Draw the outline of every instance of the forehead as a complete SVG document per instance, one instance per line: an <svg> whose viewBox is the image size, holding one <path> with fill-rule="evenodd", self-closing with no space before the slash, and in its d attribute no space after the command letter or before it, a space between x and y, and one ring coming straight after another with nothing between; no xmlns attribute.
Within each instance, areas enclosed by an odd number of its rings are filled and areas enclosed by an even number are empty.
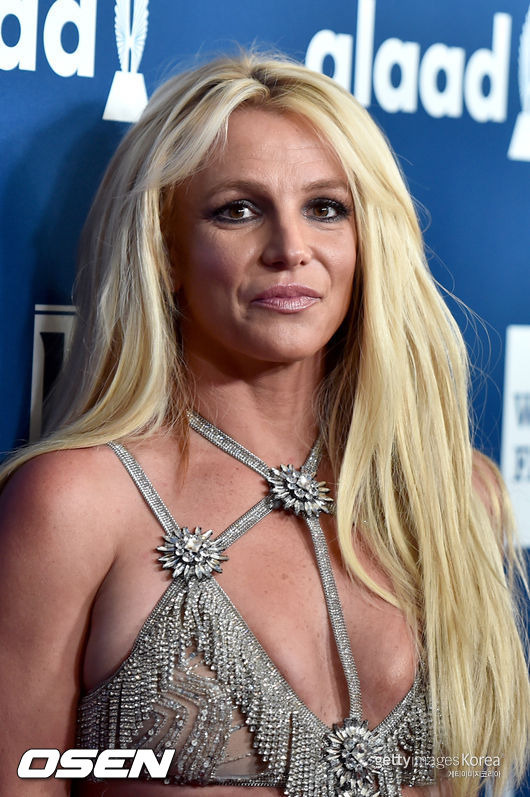
<svg viewBox="0 0 530 797"><path fill-rule="evenodd" d="M213 178L217 183L224 178L276 175L291 180L309 172L316 179L332 178L346 180L343 169L331 146L316 133L307 120L295 114L257 108L245 108L234 111L229 119L226 142L214 152L206 167L198 173L201 183Z"/></svg>

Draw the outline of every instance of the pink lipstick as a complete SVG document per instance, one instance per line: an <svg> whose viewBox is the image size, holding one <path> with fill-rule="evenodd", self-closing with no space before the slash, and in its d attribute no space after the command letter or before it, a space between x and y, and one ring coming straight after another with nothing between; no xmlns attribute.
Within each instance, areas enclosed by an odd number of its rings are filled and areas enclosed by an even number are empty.
<svg viewBox="0 0 530 797"><path fill-rule="evenodd" d="M282 313L296 313L306 309L321 300L321 295L316 291L306 286L297 284L291 284L289 285L275 285L258 294L252 301L253 304Z"/></svg>

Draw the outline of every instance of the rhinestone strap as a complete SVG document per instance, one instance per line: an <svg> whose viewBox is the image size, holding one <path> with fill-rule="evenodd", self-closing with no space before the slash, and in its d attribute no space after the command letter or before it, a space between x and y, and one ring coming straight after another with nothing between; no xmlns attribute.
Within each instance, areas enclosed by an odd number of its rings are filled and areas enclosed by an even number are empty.
<svg viewBox="0 0 530 797"><path fill-rule="evenodd" d="M337 648L347 683L350 703L350 717L362 718L362 711L360 685L357 670L346 627L343 613L331 565L327 544L318 517L306 517L305 519L311 535L331 624Z"/></svg>
<svg viewBox="0 0 530 797"><path fill-rule="evenodd" d="M188 419L190 427L219 448L259 474L268 481L271 469L266 463L227 434L219 429L196 412L188 410ZM306 473L314 477L321 458L321 442L317 439L301 469Z"/></svg>
<svg viewBox="0 0 530 797"><path fill-rule="evenodd" d="M303 511L296 513L303 515L310 531L333 633L346 680L348 688L350 707L350 716L361 719L362 709L359 679L332 570L326 541L318 517ZM222 450L257 472L269 482L272 469L255 455L201 416L189 411L188 416L191 427ZM259 503L249 511L248 523L244 515L223 533L223 550L275 507L269 495L260 504L270 501L261 508ZM318 439L300 470L304 473L313 477L316 473L321 457L322 451L321 443ZM226 542L225 535L231 541Z"/></svg>
<svg viewBox="0 0 530 797"><path fill-rule="evenodd" d="M300 470L304 473L315 476L322 457L322 441L319 437L314 444L306 460L301 467Z"/></svg>
<svg viewBox="0 0 530 797"><path fill-rule="evenodd" d="M139 464L126 448L120 444L110 441L107 445L114 451L126 469L166 533L170 533L179 528L167 507Z"/></svg>
<svg viewBox="0 0 530 797"><path fill-rule="evenodd" d="M218 540L222 550L226 550L230 546L267 515L275 508L274 498L269 494L260 501L228 527L219 535Z"/></svg>
<svg viewBox="0 0 530 797"><path fill-rule="evenodd" d="M209 430L207 438L266 479L271 492L214 539L211 531L181 529L136 460L120 444L110 443L165 531L164 567L176 567L171 583L140 631L130 655L109 679L86 696L80 705L78 742L80 747L175 747L187 717L187 702L200 707L200 720L195 723L166 783L200 782L233 785L268 785L281 787L288 797L353 797L401 797L401 785L432 784L432 716L425 685L426 673L419 666L413 686L399 704L371 731L362 717L360 686L324 534L318 518L319 511L330 511L324 496L299 506L282 506L304 517L310 532L334 638L348 686L351 714L342 722L328 729L292 691L211 573L228 557L220 554L271 511L280 508L271 478L273 472L296 482L295 489L305 489L300 473L314 479L322 451L317 442L300 471L273 469L202 418L201 428ZM217 765L225 766L223 741L231 731L232 701L239 707L254 738L254 746L267 770L244 778L224 778ZM186 551L203 552L186 570L183 557L172 562L174 550L183 546ZM200 678L195 673L195 657L214 672L216 677ZM168 725L166 708L174 718ZM179 695L186 695L185 706Z"/></svg>
<svg viewBox="0 0 530 797"><path fill-rule="evenodd" d="M180 528L157 491L137 461L123 445L110 441L109 446L116 454L130 475L146 502L153 512L167 534L172 535ZM215 540L220 551L224 551L275 508L274 498L269 494L258 502L223 531Z"/></svg>

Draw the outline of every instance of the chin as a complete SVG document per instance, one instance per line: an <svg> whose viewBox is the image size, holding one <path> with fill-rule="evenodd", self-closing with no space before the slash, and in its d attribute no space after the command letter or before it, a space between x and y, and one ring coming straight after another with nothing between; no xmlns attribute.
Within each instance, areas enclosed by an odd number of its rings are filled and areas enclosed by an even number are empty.
<svg viewBox="0 0 530 797"><path fill-rule="evenodd" d="M314 346L303 346L299 340L296 344L290 345L282 345L270 346L258 345L252 348L252 357L256 360L274 365L290 365L296 363L308 362L312 360L319 360L324 356L325 350L325 344Z"/></svg>

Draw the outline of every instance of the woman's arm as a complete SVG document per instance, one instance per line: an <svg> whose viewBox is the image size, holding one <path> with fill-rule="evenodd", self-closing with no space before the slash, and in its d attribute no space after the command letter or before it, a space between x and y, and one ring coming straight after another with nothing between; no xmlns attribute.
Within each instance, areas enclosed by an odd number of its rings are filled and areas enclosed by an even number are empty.
<svg viewBox="0 0 530 797"><path fill-rule="evenodd" d="M113 560L112 540L104 533L104 515L97 499L97 478L91 477L91 451L75 450L42 455L23 466L10 480L0 498L0 794L18 797L67 795L70 783L57 779L18 779L17 770L21 755L30 748L54 748L62 750L74 747L76 707L80 690L81 667L91 608L97 590Z"/></svg>

